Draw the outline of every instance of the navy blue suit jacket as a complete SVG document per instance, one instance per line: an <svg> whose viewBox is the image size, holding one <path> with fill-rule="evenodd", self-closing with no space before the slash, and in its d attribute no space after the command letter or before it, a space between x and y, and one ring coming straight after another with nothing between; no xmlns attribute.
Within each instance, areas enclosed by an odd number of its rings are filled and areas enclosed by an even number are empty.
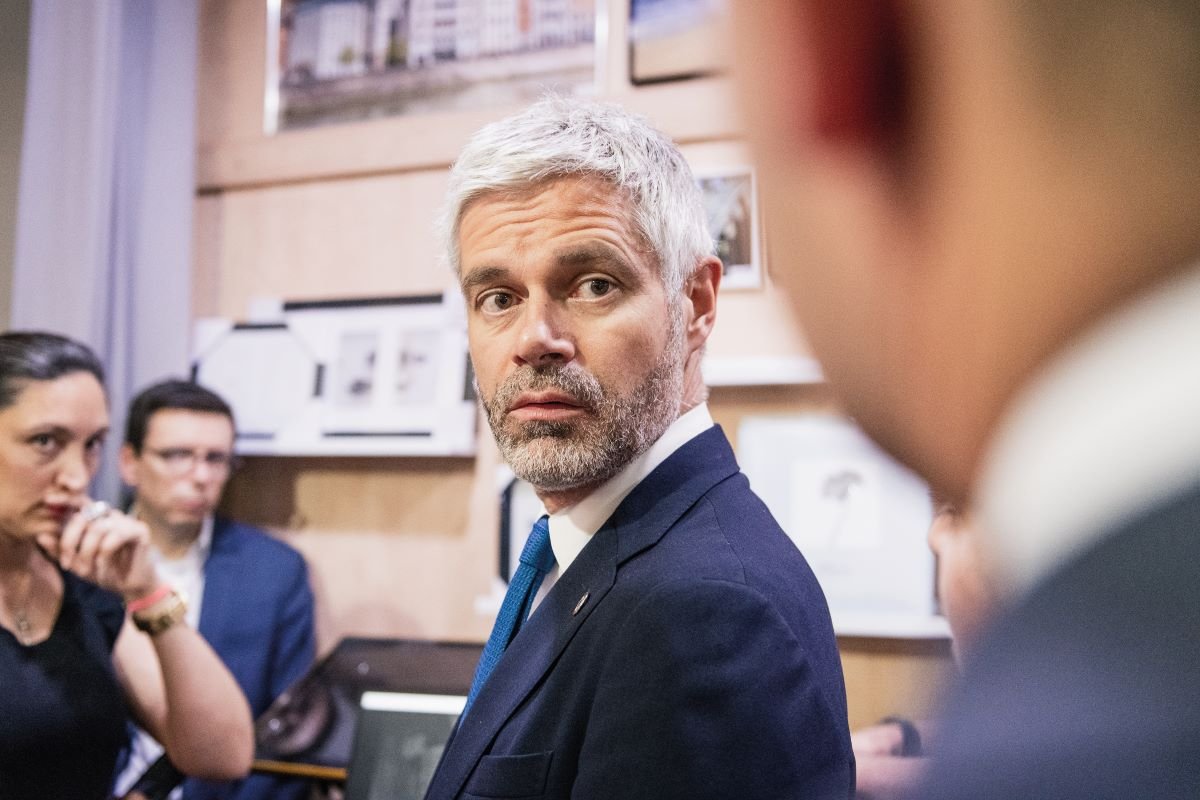
<svg viewBox="0 0 1200 800"><path fill-rule="evenodd" d="M1200 485L1108 534L1038 586L995 624L966 666L963 688L941 731L943 754L934 764L930 785L914 796L924 800L1036 798L1063 800L1177 800L1200 798L1200 490Z"/></svg>
<svg viewBox="0 0 1200 800"><path fill-rule="evenodd" d="M850 797L854 780L841 666L826 601L807 563L749 487L720 428L712 428L685 444L636 487L567 569L509 647L445 751L426 798L552 798L669 800Z"/></svg>
<svg viewBox="0 0 1200 800"><path fill-rule="evenodd" d="M211 550L204 569L205 583L199 630L227 666L245 694L254 717L260 716L274 699L308 670L314 658L313 600L305 561L295 549L255 528L219 518L215 521ZM289 800L307 797L307 782L254 775L240 782L218 784L194 780L185 781L184 796L187 800Z"/></svg>

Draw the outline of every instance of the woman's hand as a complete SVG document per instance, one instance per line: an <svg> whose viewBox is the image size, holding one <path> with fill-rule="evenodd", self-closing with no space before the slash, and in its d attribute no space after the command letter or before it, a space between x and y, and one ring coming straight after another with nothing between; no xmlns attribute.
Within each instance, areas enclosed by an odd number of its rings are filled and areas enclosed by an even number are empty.
<svg viewBox="0 0 1200 800"><path fill-rule="evenodd" d="M154 590L159 582L149 552L149 529L145 524L109 507L101 502L89 502L68 521L59 537L39 537L39 544L65 569L104 588L119 594L127 601L146 596Z"/></svg>

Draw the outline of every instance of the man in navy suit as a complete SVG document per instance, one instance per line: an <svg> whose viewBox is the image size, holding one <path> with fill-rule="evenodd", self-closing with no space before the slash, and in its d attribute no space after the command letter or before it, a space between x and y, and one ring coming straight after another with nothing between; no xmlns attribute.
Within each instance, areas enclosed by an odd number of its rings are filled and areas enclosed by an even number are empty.
<svg viewBox="0 0 1200 800"><path fill-rule="evenodd" d="M293 548L257 529L213 516L232 468L235 424L230 406L212 391L188 381L167 380L144 389L131 403L119 465L124 481L137 493L131 512L148 525L160 575L189 597L190 619L232 672L256 717L314 661L313 601L305 561ZM256 775L235 783L218 785L189 779L176 794L187 800L297 800L308 795L306 783ZM133 780L161 751L156 742L139 731L123 783Z"/></svg>
<svg viewBox="0 0 1200 800"><path fill-rule="evenodd" d="M827 604L806 562L748 486L725 436L709 415L699 363L715 318L721 272L692 173L674 144L643 120L616 107L550 97L475 134L451 172L446 241L467 303L471 356L485 413L504 459L536 490L547 511L556 582L522 625L490 674L481 666L476 689L427 792L430 800L495 797L670 800L849 797L854 777L842 673Z"/></svg>
<svg viewBox="0 0 1200 800"><path fill-rule="evenodd" d="M1050 2L907 0L861 3L742 0L735 8L751 134L756 141L778 266L826 372L861 425L952 500L974 502L1004 610L965 657L963 687L949 709L924 798L1200 798L1200 215L1200 3L1145 0Z"/></svg>

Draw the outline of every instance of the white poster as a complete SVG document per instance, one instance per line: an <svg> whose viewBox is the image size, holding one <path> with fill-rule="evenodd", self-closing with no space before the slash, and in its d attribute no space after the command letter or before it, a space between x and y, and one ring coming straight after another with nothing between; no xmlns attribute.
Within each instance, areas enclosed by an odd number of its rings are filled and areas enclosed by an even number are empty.
<svg viewBox="0 0 1200 800"><path fill-rule="evenodd" d="M920 479L890 458L850 422L832 415L812 414L790 417L747 417L738 431L739 460L753 487L810 563L828 599L836 632L840 635L907 637L940 637L949 635L945 620L936 613L934 559L925 542L932 515L928 489Z"/></svg>

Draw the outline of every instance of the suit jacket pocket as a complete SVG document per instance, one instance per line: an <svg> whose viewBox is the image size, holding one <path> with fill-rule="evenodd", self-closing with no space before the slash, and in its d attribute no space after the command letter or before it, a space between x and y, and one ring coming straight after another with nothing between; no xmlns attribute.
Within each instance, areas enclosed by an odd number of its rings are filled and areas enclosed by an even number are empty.
<svg viewBox="0 0 1200 800"><path fill-rule="evenodd" d="M515 755L490 755L482 757L466 785L464 792L466 796L478 798L504 798L508 800L533 800L542 797L546 784L553 751Z"/></svg>

